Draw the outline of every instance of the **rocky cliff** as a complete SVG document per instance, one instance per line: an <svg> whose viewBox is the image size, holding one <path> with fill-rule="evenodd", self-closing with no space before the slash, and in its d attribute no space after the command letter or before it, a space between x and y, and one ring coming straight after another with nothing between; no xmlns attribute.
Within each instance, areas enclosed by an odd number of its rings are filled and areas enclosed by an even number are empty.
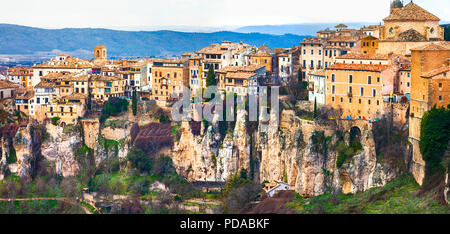
<svg viewBox="0 0 450 234"><path fill-rule="evenodd" d="M173 161L179 173L192 181L224 181L231 175L245 169L249 172L253 172L254 180L260 182L284 181L295 186L295 190L299 193L306 196L315 196L331 191L340 191L346 193L354 193L364 191L373 187L383 186L394 179L400 173L399 169L382 160L378 160L376 155L373 134L370 126L362 126L361 135L362 150L346 161L338 169L337 164L338 153L335 147L338 140L336 126L328 123L319 123L312 121L300 119L293 111L283 111L279 126L272 112L271 121L265 122L259 121L257 130L254 134L246 132L245 112L238 113L234 133L227 133L225 137L221 138L214 125L208 127L204 134L194 135L190 126L187 122L182 124L182 135L180 141L174 145ZM350 129L354 123L344 123L344 137L349 145ZM318 132L322 134L321 142L315 142L312 136Z"/></svg>

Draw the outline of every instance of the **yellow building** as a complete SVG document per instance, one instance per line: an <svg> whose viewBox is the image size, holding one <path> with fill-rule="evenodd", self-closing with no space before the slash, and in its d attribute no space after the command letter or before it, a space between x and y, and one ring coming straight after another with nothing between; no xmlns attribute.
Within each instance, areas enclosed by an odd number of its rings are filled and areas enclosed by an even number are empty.
<svg viewBox="0 0 450 234"><path fill-rule="evenodd" d="M367 36L362 39L361 40L361 53L366 54L375 54L378 48L378 40L376 37L372 36Z"/></svg>
<svg viewBox="0 0 450 234"><path fill-rule="evenodd" d="M403 55L407 55L411 53L412 48L424 45L431 41L440 41L444 39L444 29L439 26L439 18L412 2L404 6L400 1L395 0L391 7L390 15L384 19L384 25L380 27L380 39L377 53L387 54L392 53Z"/></svg>
<svg viewBox="0 0 450 234"><path fill-rule="evenodd" d="M116 76L112 76L92 75L92 76L89 82L89 87L92 100L96 101L98 104L102 104L107 101L111 97L119 97L124 96L125 87L127 82L121 78Z"/></svg>
<svg viewBox="0 0 450 234"><path fill-rule="evenodd" d="M342 116L331 116L337 118L364 119L371 120L381 119L384 112L383 109L383 83L382 74L388 67L387 65L371 64L335 64L328 68L326 72L326 105L327 105L337 110L342 109Z"/></svg>
<svg viewBox="0 0 450 234"><path fill-rule="evenodd" d="M166 59L161 59L153 61L153 65L152 70L153 70L152 81L152 99L156 100L165 101L175 99L174 96L179 97L183 91L183 87L189 88L189 63L187 59L180 59L176 60Z"/></svg>
<svg viewBox="0 0 450 234"><path fill-rule="evenodd" d="M272 67L272 55L269 54L269 53L262 51L258 51L258 52L252 55L251 56L251 63L254 64L258 64L263 65L266 67L266 71L269 72L273 72Z"/></svg>
<svg viewBox="0 0 450 234"><path fill-rule="evenodd" d="M86 103L87 95L78 93L66 96L64 96L55 100L51 103L46 106L47 110L46 114L47 118L53 118L57 117L60 118L60 122L66 124L75 124L78 118L84 116L86 112Z"/></svg>
<svg viewBox="0 0 450 234"><path fill-rule="evenodd" d="M436 105L437 107L450 105L450 84L449 75L450 43L446 42L444 43L429 43L424 46L412 49L411 80L411 91L410 110L409 137L410 141L413 145L413 165L412 172L418 183L422 184L425 173L425 163L422 158L419 145L421 120L425 112L429 110Z"/></svg>

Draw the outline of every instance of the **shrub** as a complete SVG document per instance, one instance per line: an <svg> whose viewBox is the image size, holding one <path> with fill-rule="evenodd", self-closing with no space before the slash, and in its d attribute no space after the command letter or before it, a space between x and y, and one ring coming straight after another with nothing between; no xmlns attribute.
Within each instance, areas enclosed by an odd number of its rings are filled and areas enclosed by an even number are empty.
<svg viewBox="0 0 450 234"><path fill-rule="evenodd" d="M55 126L57 126L60 119L60 117L54 117L52 118L51 119L51 123Z"/></svg>
<svg viewBox="0 0 450 234"><path fill-rule="evenodd" d="M145 154L142 150L135 148L131 148L127 156L127 160L131 162L132 167L136 169L140 172L143 173L150 172L150 170L152 166L152 162L149 156Z"/></svg>

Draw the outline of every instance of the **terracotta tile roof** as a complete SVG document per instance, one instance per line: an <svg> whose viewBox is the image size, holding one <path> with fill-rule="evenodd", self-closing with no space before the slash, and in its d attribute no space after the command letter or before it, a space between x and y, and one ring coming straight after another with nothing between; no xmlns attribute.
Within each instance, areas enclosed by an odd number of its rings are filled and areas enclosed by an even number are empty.
<svg viewBox="0 0 450 234"><path fill-rule="evenodd" d="M54 83L41 81L40 83L35 86L35 88L57 88L57 85Z"/></svg>
<svg viewBox="0 0 450 234"><path fill-rule="evenodd" d="M23 89L23 93L22 91L19 92L18 90L18 96L16 96L16 99L20 99L23 100L23 99L27 100L31 99L34 95L34 89Z"/></svg>
<svg viewBox="0 0 450 234"><path fill-rule="evenodd" d="M99 44L100 45L95 46L95 48L106 48L106 46Z"/></svg>
<svg viewBox="0 0 450 234"><path fill-rule="evenodd" d="M367 60L388 60L389 56L384 54L373 54L355 53L351 53L336 57L336 59L350 59Z"/></svg>
<svg viewBox="0 0 450 234"><path fill-rule="evenodd" d="M423 42L427 41L426 37L421 34L417 31L413 29L410 29L401 33L397 36L396 41L407 42Z"/></svg>
<svg viewBox="0 0 450 234"><path fill-rule="evenodd" d="M248 79L252 77L256 76L256 73L246 72L229 72L228 74L227 72L226 78L239 79Z"/></svg>
<svg viewBox="0 0 450 234"><path fill-rule="evenodd" d="M445 44L440 45L436 43L432 43L430 42L425 45L421 46L411 49L413 51L437 51L446 50L450 50L450 48L445 46Z"/></svg>
<svg viewBox="0 0 450 234"><path fill-rule="evenodd" d="M416 4L412 2L399 9L392 12L389 16L384 19L384 21L440 21L440 19L436 16L432 14Z"/></svg>
<svg viewBox="0 0 450 234"><path fill-rule="evenodd" d="M320 69L318 70L312 71L308 74L312 75L321 76L326 76L326 70L322 69Z"/></svg>
<svg viewBox="0 0 450 234"><path fill-rule="evenodd" d="M265 67L265 65L257 64L252 64L248 66L227 66L217 71L217 73L238 72L256 72L256 71Z"/></svg>
<svg viewBox="0 0 450 234"><path fill-rule="evenodd" d="M38 65L33 66L33 68L52 68L71 69L75 69L92 68L93 64L87 60L83 60L75 57L70 56L65 59L66 60L61 61L54 58L48 61Z"/></svg>
<svg viewBox="0 0 450 234"><path fill-rule="evenodd" d="M8 69L8 74L14 76L31 76L33 75L33 71L32 68L19 67L17 68L12 68Z"/></svg>
<svg viewBox="0 0 450 234"><path fill-rule="evenodd" d="M123 78L116 76L110 76L96 75L92 75L91 80L92 81L120 81L124 80Z"/></svg>
<svg viewBox="0 0 450 234"><path fill-rule="evenodd" d="M271 57L271 55L266 52L262 51L258 51L257 53L252 55L254 57Z"/></svg>
<svg viewBox="0 0 450 234"><path fill-rule="evenodd" d="M347 64L337 63L328 68L330 70L345 70L364 71L372 71L379 72L385 70L388 66L389 65L362 64Z"/></svg>
<svg viewBox="0 0 450 234"><path fill-rule="evenodd" d="M327 40L330 42L355 42L359 40L359 37L357 36L352 36L340 35L336 35L331 37Z"/></svg>
<svg viewBox="0 0 450 234"><path fill-rule="evenodd" d="M344 24L341 23L341 24L336 25L335 28L347 28L348 26Z"/></svg>
<svg viewBox="0 0 450 234"><path fill-rule="evenodd" d="M62 98L72 100L86 99L87 97L87 95L86 94L78 93L73 93L73 94L66 96L62 97Z"/></svg>
<svg viewBox="0 0 450 234"><path fill-rule="evenodd" d="M89 75L83 75L79 76L70 76L65 79L65 80L70 81L81 82L85 82L89 81L90 78Z"/></svg>
<svg viewBox="0 0 450 234"><path fill-rule="evenodd" d="M425 78L430 78L440 74L445 73L450 71L450 66L448 65L444 66L442 66L435 69L426 73L422 74L421 76Z"/></svg>
<svg viewBox="0 0 450 234"><path fill-rule="evenodd" d="M14 84L8 81L2 80L0 80L0 89L16 88L20 87L16 84Z"/></svg>

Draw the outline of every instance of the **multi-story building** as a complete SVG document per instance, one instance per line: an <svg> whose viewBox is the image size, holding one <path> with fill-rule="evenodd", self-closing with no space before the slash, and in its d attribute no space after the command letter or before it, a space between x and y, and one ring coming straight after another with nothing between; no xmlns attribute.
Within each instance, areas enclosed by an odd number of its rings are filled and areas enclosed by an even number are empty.
<svg viewBox="0 0 450 234"><path fill-rule="evenodd" d="M52 118L56 117L60 118L60 122L67 124L75 124L78 118L84 116L86 112L86 103L87 95L79 93L74 93L74 94L63 96L54 100L46 106L46 112L45 114L47 118Z"/></svg>
<svg viewBox="0 0 450 234"><path fill-rule="evenodd" d="M367 36L361 39L361 53L366 54L375 54L378 48L378 40L376 37L372 36Z"/></svg>
<svg viewBox="0 0 450 234"><path fill-rule="evenodd" d="M361 33L359 34L363 35L372 36L376 38L379 38L380 34L380 25L368 25L370 26L365 26L360 29Z"/></svg>
<svg viewBox="0 0 450 234"><path fill-rule="evenodd" d="M223 93L235 93L238 95L245 96L250 93L252 94L256 94L258 90L259 83L259 79L265 76L266 72L266 66L258 64L251 64L253 65L239 67L235 66L229 66L222 69L217 72L218 86L219 90Z"/></svg>
<svg viewBox="0 0 450 234"><path fill-rule="evenodd" d="M50 73L61 72L81 73L85 75L91 73L93 65L90 61L84 60L68 55L63 54L57 56L50 60L41 64L33 66L33 75L31 84L33 87L40 83L42 77Z"/></svg>
<svg viewBox="0 0 450 234"><path fill-rule="evenodd" d="M206 88L206 76L204 76L203 67L203 62L202 56L194 56L189 59L189 84L192 95L194 96L198 95L200 91L204 88Z"/></svg>
<svg viewBox="0 0 450 234"><path fill-rule="evenodd" d="M382 79L390 75L386 73L388 65L370 64L346 64L336 63L327 69L326 73L327 77L326 84L326 104L336 109L342 109L344 116L332 116L335 118L360 119L372 120L381 119L384 112L383 107L383 95L389 95L389 87L393 86L389 79Z"/></svg>
<svg viewBox="0 0 450 234"><path fill-rule="evenodd" d="M7 78L10 82L14 83L19 84L23 87L31 87L32 83L33 71L34 70L30 68L21 67L17 68L12 68L8 69L8 73Z"/></svg>
<svg viewBox="0 0 450 234"><path fill-rule="evenodd" d="M124 67L123 66L121 71L118 71L118 76L125 80L126 81L125 94L126 96L131 97L132 90L133 91L142 91L141 68L142 63L132 63L134 64L130 65ZM147 81L147 79L144 80Z"/></svg>
<svg viewBox="0 0 450 234"><path fill-rule="evenodd" d="M89 88L91 99L99 104L103 104L104 102L108 101L110 97L121 97L125 95L126 80L120 77L116 76L112 76L92 75L89 81Z"/></svg>
<svg viewBox="0 0 450 234"><path fill-rule="evenodd" d="M0 80L0 100L11 98L14 98L15 94L15 90L19 87L17 85L12 83L8 81Z"/></svg>
<svg viewBox="0 0 450 234"><path fill-rule="evenodd" d="M422 158L419 145L420 137L420 128L423 115L434 106L440 107L450 105L450 66L449 62L450 56L450 43L446 42L441 44L433 43L429 43L423 46L411 49L411 91L409 129L409 139L413 146L413 154L412 173L420 185L422 184L425 173L425 163Z"/></svg>
<svg viewBox="0 0 450 234"><path fill-rule="evenodd" d="M30 88L27 89L23 88L19 90L18 90L15 104L16 110L26 114L26 115L30 115L30 105L31 101L34 96L34 90Z"/></svg>
<svg viewBox="0 0 450 234"><path fill-rule="evenodd" d="M153 62L152 92L152 99L161 101L165 101L172 100L174 96L180 97L183 91L183 87L189 88L189 59L160 59Z"/></svg>
<svg viewBox="0 0 450 234"><path fill-rule="evenodd" d="M249 93L255 93L258 91L259 79L265 76L266 72L266 66L259 64L254 64L247 66L239 66L241 67L231 66L225 67L216 72L216 78L218 81L217 85L219 89L222 93L235 93L239 95L246 95Z"/></svg>
<svg viewBox="0 0 450 234"><path fill-rule="evenodd" d="M404 6L400 0L392 0L390 15L384 19L384 25L380 26L380 39L377 53L386 54L393 53L401 55L407 55L411 54L411 49L420 46L425 45L431 41L440 41L444 40L444 29L439 24L440 19L411 1L411 2Z"/></svg>
<svg viewBox="0 0 450 234"><path fill-rule="evenodd" d="M317 70L312 72L308 74L308 79L309 87L308 85L309 97L309 101L314 101L319 104L325 104L326 98L326 73L324 69L320 70Z"/></svg>
<svg viewBox="0 0 450 234"><path fill-rule="evenodd" d="M287 82L289 77L296 77L298 76L299 66L300 53L300 49L301 48L295 47L288 50L283 53L278 54L278 70L278 75L282 82Z"/></svg>
<svg viewBox="0 0 450 234"><path fill-rule="evenodd" d="M307 74L319 69L323 69L324 53L324 48L326 44L326 40L319 38L305 38L301 43L301 56L302 78L305 79L307 78Z"/></svg>

